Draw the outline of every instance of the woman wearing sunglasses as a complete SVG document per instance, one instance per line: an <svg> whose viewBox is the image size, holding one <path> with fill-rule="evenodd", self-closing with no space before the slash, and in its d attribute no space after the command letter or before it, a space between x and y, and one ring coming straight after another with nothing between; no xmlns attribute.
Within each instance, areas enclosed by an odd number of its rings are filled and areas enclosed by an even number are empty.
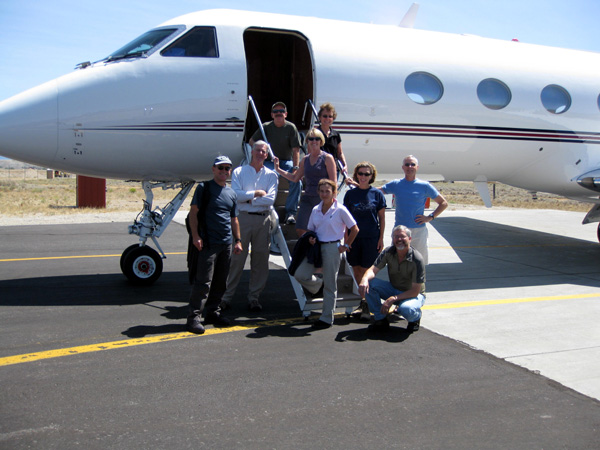
<svg viewBox="0 0 600 450"><path fill-rule="evenodd" d="M320 124L318 128L323 134L325 138L325 143L323 146L324 151L331 154L334 158L340 162L341 170L347 173L347 166L345 157L342 148L342 140L340 134L335 130L331 126L337 117L337 113L334 106L330 103L325 103L320 106L318 116Z"/></svg>
<svg viewBox="0 0 600 450"><path fill-rule="evenodd" d="M296 218L296 231L299 238L306 232L311 212L314 207L319 204L321 200L318 191L318 184L321 179L329 179L335 182L336 178L336 173L335 164L333 156L321 150L321 148L325 143L324 135L317 129L311 129L307 134L306 140L308 153L301 161L297 170L293 173L289 173L279 168L279 158L273 159L275 169L279 175L292 182L297 182L304 178L305 188L300 200L300 204L298 214Z"/></svg>
<svg viewBox="0 0 600 450"><path fill-rule="evenodd" d="M378 255L384 249L385 216L386 202L383 193L370 185L376 180L377 171L374 165L367 161L357 164L354 169L353 178L355 188L348 191L345 196L343 203L355 219L360 230L351 249L347 255L348 263L352 266L355 279L359 284L366 271L371 267ZM351 315L361 319L370 320L368 305L363 298L360 305Z"/></svg>

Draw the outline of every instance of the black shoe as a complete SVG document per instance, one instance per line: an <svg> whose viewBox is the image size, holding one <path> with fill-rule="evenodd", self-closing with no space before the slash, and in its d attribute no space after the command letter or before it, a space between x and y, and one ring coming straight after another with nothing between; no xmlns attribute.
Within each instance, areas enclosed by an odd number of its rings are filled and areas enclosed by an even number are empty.
<svg viewBox="0 0 600 450"><path fill-rule="evenodd" d="M231 326L231 325L230 321L226 318L221 316L219 313L213 312L214 313L210 313L205 317L204 324L211 324L215 326L216 327L227 327Z"/></svg>
<svg viewBox="0 0 600 450"><path fill-rule="evenodd" d="M226 300L222 300L220 303L219 307L221 311L225 311L226 310L231 309L231 304L230 302Z"/></svg>
<svg viewBox="0 0 600 450"><path fill-rule="evenodd" d="M189 332L197 334L204 334L205 330L205 329L201 322L201 317L197 316L187 320L187 322L186 327Z"/></svg>
<svg viewBox="0 0 600 450"><path fill-rule="evenodd" d="M332 325L321 320L317 320L312 324L311 329L316 330L320 330L330 328Z"/></svg>
<svg viewBox="0 0 600 450"><path fill-rule="evenodd" d="M262 311L262 307L258 300L254 300L250 302L249 301L248 308L250 312L260 312Z"/></svg>
<svg viewBox="0 0 600 450"><path fill-rule="evenodd" d="M420 318L418 321L414 322L409 322L407 326L407 331L411 333L414 332L418 331L420 327Z"/></svg>
<svg viewBox="0 0 600 450"><path fill-rule="evenodd" d="M389 330L390 326L390 324L386 317L385 319L377 320L368 326L368 331L377 332L385 332Z"/></svg>

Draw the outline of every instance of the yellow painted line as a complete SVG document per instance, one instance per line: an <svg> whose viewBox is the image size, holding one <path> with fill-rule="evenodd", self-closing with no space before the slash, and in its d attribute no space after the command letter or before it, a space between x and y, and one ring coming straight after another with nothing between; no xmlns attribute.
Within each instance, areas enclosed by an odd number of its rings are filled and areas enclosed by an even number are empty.
<svg viewBox="0 0 600 450"><path fill-rule="evenodd" d="M259 327L283 325L287 325L295 323L305 323L304 319L293 318L288 319L275 320L245 325L241 325L224 328L213 328L207 329L203 335L198 335L186 332L168 334L157 336L132 339L102 343L59 349L31 353L4 357L0 358L0 367L5 366L41 360L101 351L112 350L129 347L176 340L194 338L202 336L207 336L237 331L242 331Z"/></svg>
<svg viewBox="0 0 600 450"><path fill-rule="evenodd" d="M439 309L449 309L471 307L480 306L495 305L534 302L579 299L600 297L600 293L593 294L580 294L574 295L554 296L534 297L524 298L502 299L453 303L449 303L433 305L425 305L422 309L432 310Z"/></svg>
<svg viewBox="0 0 600 450"><path fill-rule="evenodd" d="M585 244L545 244L543 245L502 245L468 246L458 246L454 247L450 246L442 246L430 247L430 249L459 250L462 249L495 248L520 248L543 247L570 247L579 246ZM30 258L0 259L0 262L34 261L51 260L77 259L92 258L106 258L121 257L121 254L111 254L107 255L87 255L65 256L42 257ZM164 254L168 255L184 255L188 252L172 252Z"/></svg>
<svg viewBox="0 0 600 450"><path fill-rule="evenodd" d="M5 366L53 358L129 347L199 337L252 329L261 327L286 325L307 323L303 318L292 318L267 321L224 328L209 328L202 336L186 332L168 334L157 336L132 339L51 350L19 355L9 356L0 358L0 367ZM600 297L600 292L593 294L585 294L507 299L490 300L432 305L424 305L423 310L448 309L494 305L547 301L568 300Z"/></svg>
<svg viewBox="0 0 600 450"><path fill-rule="evenodd" d="M113 254L109 255L87 255L65 256L39 257L33 258L26 258L4 259L0 259L0 262L32 261L53 260L75 259L96 258L108 258L121 257L121 254ZM165 255L184 255L188 252L172 252L170 253L165 253Z"/></svg>

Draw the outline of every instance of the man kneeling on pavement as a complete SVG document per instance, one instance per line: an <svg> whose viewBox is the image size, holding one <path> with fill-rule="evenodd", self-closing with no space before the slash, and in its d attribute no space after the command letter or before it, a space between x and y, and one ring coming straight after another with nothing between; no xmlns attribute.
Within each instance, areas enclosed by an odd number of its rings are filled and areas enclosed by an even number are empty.
<svg viewBox="0 0 600 450"><path fill-rule="evenodd" d="M421 254L410 246L411 238L411 231L403 225L398 225L392 231L392 246L386 248L380 253L373 266L368 269L360 282L359 289L360 295L367 300L370 310L374 315L375 322L368 326L370 331L388 331L390 324L387 317L392 307L398 303L397 312L408 321L407 331L412 332L419 330L422 313L421 308L425 301L425 267ZM390 282L376 278L377 273L387 265Z"/></svg>

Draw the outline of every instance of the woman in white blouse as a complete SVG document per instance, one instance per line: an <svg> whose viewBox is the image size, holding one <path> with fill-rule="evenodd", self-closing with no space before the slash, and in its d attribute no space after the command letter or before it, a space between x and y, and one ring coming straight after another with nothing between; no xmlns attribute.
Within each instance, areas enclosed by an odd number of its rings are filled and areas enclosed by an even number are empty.
<svg viewBox="0 0 600 450"><path fill-rule="evenodd" d="M318 205L313 208L308 225L308 230L316 233L319 241L323 265L322 270L322 279L315 275L315 267L305 259L299 266L294 275L298 282L306 288L310 293L315 294L323 287L323 309L320 318L312 325L313 329L323 329L331 327L334 315L337 292L337 278L340 262L340 255L349 249L359 230L355 220L347 209L336 201L337 188L335 182L329 179L321 179L318 184L318 191L321 201ZM347 228L349 232L346 241L342 243ZM315 238L309 238L311 245L317 244Z"/></svg>

